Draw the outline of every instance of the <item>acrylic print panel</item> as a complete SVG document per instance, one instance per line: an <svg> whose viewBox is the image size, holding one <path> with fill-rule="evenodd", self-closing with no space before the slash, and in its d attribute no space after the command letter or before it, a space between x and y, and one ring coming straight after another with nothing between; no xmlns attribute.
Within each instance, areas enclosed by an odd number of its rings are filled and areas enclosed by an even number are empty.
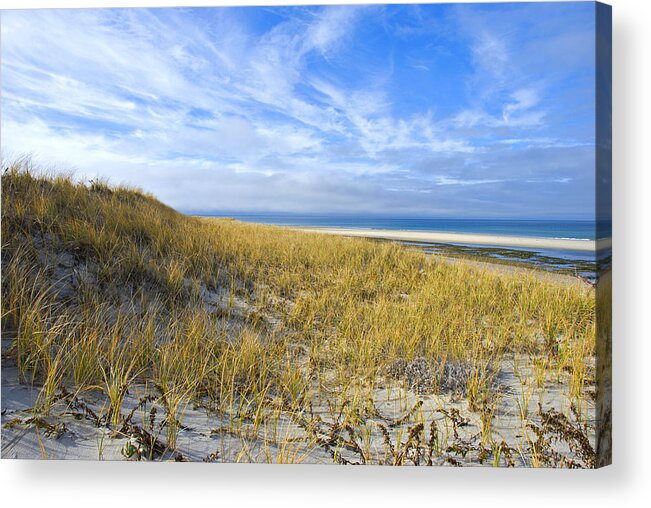
<svg viewBox="0 0 651 508"><path fill-rule="evenodd" d="M592 468L610 464L611 224L611 7L591 2L532 3L44 10L2 12L2 458L7 459L54 459L404 465Z"/></svg>

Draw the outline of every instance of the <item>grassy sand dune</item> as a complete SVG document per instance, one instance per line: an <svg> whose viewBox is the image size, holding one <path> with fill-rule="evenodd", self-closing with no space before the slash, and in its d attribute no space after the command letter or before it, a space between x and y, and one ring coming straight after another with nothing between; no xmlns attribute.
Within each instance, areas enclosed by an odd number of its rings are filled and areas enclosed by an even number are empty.
<svg viewBox="0 0 651 508"><path fill-rule="evenodd" d="M364 463L387 464L470 464L592 467L595 463L594 441L595 339L595 291L587 286L562 284L527 273L495 272L462 262L450 264L400 246L363 239L311 234L277 227L186 217L134 189L110 187L98 181L86 186L60 176L35 176L25 162L15 164L2 175L2 201L3 457L133 458L223 461Z"/></svg>

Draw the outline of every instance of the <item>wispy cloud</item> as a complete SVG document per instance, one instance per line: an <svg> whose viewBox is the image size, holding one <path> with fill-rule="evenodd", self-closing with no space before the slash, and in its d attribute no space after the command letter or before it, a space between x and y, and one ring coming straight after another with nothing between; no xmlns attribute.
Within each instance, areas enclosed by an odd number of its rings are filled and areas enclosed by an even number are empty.
<svg viewBox="0 0 651 508"><path fill-rule="evenodd" d="M47 163L77 167L86 178L101 175L143 187L179 209L198 211L233 209L316 211L382 211L390 213L544 215L547 207L571 216L589 214L592 205L593 121L591 98L593 67L584 61L559 55L563 43L571 40L575 54L590 54L592 39L576 35L578 26L590 33L590 11L586 6L514 5L506 6L399 6L181 9L53 10L2 12L2 155L31 153Z"/></svg>

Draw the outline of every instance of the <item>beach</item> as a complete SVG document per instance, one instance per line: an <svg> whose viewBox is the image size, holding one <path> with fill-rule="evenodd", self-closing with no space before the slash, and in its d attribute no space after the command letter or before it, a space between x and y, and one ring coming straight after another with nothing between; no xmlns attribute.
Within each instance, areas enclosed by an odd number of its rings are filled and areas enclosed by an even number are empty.
<svg viewBox="0 0 651 508"><path fill-rule="evenodd" d="M448 243L472 245L485 245L509 247L588 251L606 250L611 247L611 238L594 240L532 237L458 233L423 231L409 231L378 229L312 227L308 228L294 228L306 232L357 237L413 242L436 243Z"/></svg>

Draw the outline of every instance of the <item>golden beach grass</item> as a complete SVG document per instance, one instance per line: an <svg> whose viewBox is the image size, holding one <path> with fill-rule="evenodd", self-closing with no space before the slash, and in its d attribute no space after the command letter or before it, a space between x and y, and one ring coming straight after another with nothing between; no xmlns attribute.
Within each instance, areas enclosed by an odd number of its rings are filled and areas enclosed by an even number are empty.
<svg viewBox="0 0 651 508"><path fill-rule="evenodd" d="M78 393L101 391L109 401L105 417L115 425L124 419L121 402L132 384L154 386L165 409L166 442L172 450L188 403L200 404L236 425L238 420L252 422L254 430L268 432L270 419L282 413L300 417L308 412L314 390L324 392L341 407L342 421L354 425L372 393L399 365L422 360L433 369L429 391L439 391L445 365L464 365L463 392L472 410L485 412L485 424L491 426L490 401L499 369L506 356L523 355L540 366L538 377L570 372L571 396L579 409L584 405L595 346L595 297L593 289L580 285L557 284L528 273L495 273L460 262L452 265L393 244L305 233L278 227L184 216L138 190L95 182L85 185L63 176L37 174L27 160L8 166L2 177L2 325L5 332L16 333L10 352L25 382L40 386L39 411L46 413L63 386ZM286 441L279 461L300 461L306 458Z"/></svg>

